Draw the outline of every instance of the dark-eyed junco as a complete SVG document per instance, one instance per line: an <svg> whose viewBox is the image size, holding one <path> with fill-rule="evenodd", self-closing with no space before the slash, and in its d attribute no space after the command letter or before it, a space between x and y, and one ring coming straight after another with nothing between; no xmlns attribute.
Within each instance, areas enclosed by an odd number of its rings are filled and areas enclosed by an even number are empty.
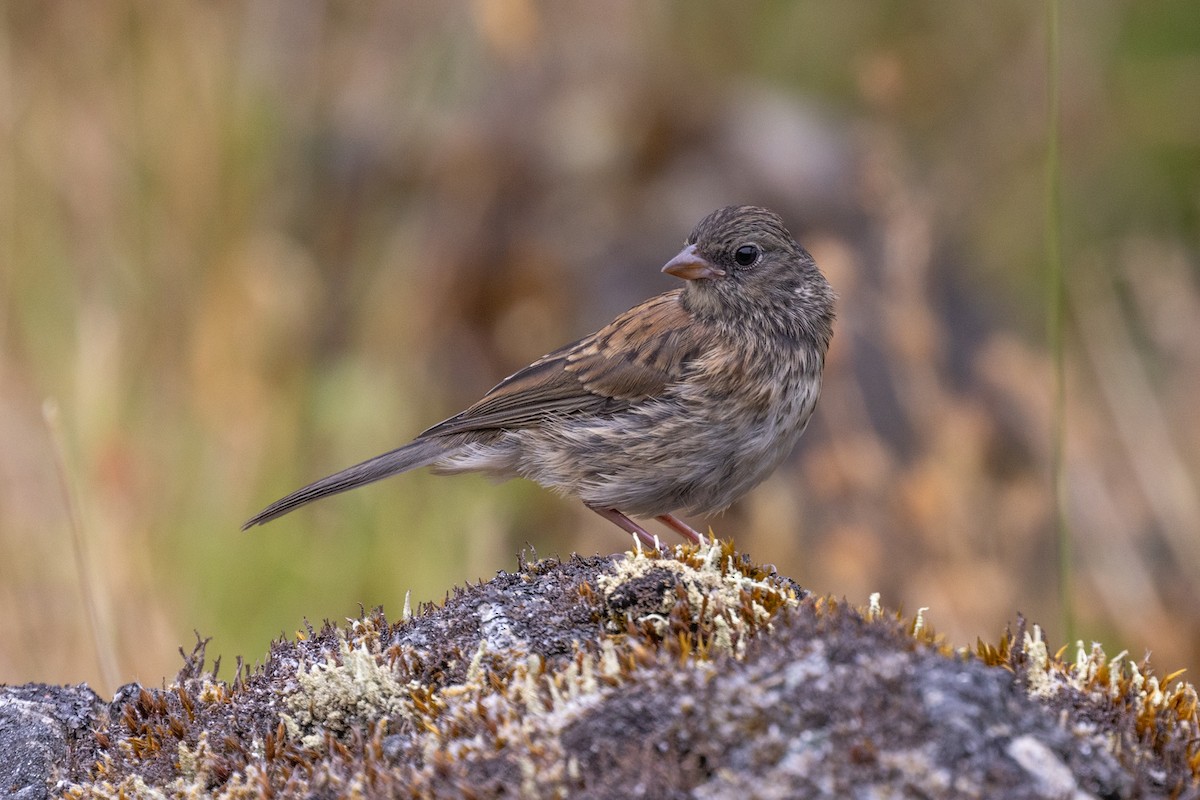
<svg viewBox="0 0 1200 800"><path fill-rule="evenodd" d="M242 527L264 523L311 501L425 465L441 473L476 471L503 478L525 477L560 493L578 497L590 508L653 547L654 537L627 516L655 517L689 539L701 537L671 512L705 515L722 510L770 474L804 430L818 398L825 355L832 333L835 295L809 254L795 242L776 213L757 206L730 206L711 213L694 228L684 247L661 271L685 280L684 287L656 296L627 311L599 331L540 358L497 385L470 408L426 430L408 444L312 483L271 504Z"/></svg>

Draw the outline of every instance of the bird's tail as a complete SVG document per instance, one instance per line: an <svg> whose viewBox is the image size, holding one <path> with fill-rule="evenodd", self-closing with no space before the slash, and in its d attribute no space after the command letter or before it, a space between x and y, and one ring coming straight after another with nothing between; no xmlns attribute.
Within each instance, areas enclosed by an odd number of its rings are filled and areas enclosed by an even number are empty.
<svg viewBox="0 0 1200 800"><path fill-rule="evenodd" d="M271 504L250 519L242 526L242 530L270 521L312 501L374 482L390 476L433 463L447 452L446 442L432 438L416 440L404 446L370 459L326 477L295 491Z"/></svg>

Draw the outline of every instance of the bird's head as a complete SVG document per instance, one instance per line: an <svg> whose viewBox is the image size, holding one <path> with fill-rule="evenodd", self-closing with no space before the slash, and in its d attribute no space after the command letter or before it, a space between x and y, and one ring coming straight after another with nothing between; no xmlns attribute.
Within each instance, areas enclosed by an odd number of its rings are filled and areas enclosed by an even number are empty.
<svg viewBox="0 0 1200 800"><path fill-rule="evenodd" d="M729 206L710 213L690 233L683 249L663 267L662 271L686 281L682 300L686 308L699 317L724 325L760 326L784 335L797 336L803 334L828 342L834 313L835 294L809 254L793 238L778 215L769 209L753 206Z"/></svg>

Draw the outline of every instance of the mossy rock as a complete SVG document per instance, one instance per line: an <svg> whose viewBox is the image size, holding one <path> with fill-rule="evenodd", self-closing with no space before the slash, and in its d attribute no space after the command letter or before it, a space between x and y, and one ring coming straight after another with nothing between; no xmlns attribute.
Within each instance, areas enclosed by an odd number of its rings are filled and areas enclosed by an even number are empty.
<svg viewBox="0 0 1200 800"><path fill-rule="evenodd" d="M204 664L204 642L198 643L176 680L162 690L129 685L105 704L83 687L42 687L40 716L28 717L31 687L0 689L0 737L23 719L39 718L22 741L37 742L37 726L59 732L22 764L45 767L0 774L19 796L114 797L580 797L717 798L870 797L979 798L1200 797L1200 746L1195 688L1174 678L1155 679L1146 663L1109 662L1098 647L1070 664L1048 654L1038 631L1020 624L997 644L952 651L921 621L809 595L792 581L751 563L727 543L661 556L643 553L530 563L389 623L380 609L340 627L329 624L274 643L264 665L221 682Z"/></svg>

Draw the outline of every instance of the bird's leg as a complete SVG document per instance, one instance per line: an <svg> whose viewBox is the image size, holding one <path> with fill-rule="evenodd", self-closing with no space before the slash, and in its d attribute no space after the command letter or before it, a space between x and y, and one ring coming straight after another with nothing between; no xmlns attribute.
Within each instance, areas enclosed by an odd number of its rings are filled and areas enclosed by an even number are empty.
<svg viewBox="0 0 1200 800"><path fill-rule="evenodd" d="M628 517L616 509L599 507L585 504L587 507L624 530L638 537L645 546L657 550L663 547L652 535Z"/></svg>
<svg viewBox="0 0 1200 800"><path fill-rule="evenodd" d="M702 544L706 542L705 537L687 524L670 513L657 516L656 519L674 530L685 538L696 544Z"/></svg>

